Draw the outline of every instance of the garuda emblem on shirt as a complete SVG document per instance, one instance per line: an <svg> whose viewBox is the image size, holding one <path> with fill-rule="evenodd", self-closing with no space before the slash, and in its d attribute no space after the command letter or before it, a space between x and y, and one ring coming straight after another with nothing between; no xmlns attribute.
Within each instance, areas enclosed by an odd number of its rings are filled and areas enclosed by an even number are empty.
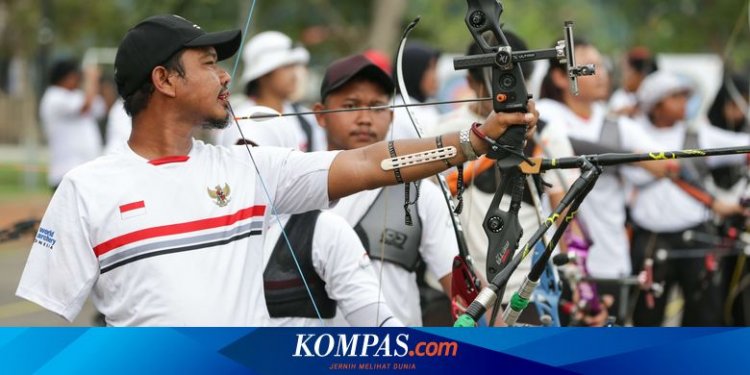
<svg viewBox="0 0 750 375"><path fill-rule="evenodd" d="M213 199L215 204L220 207L226 206L231 200L229 196L231 192L230 188L227 183L225 183L223 189L220 185L216 185L214 189L207 188L208 195Z"/></svg>

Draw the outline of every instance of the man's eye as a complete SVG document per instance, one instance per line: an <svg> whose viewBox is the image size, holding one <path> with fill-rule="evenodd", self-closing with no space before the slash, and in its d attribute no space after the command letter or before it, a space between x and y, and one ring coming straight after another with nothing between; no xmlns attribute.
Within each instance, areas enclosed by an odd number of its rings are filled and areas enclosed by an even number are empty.
<svg viewBox="0 0 750 375"><path fill-rule="evenodd" d="M357 106L353 103L346 103L342 105L342 108L349 109L355 108Z"/></svg>
<svg viewBox="0 0 750 375"><path fill-rule="evenodd" d="M370 106L373 111L377 113L381 113L389 109L382 103L372 103Z"/></svg>

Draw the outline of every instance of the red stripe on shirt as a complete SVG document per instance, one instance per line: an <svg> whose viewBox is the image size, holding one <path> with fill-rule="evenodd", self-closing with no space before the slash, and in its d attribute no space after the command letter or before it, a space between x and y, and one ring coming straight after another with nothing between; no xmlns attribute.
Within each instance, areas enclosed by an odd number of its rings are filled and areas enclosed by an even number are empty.
<svg viewBox="0 0 750 375"><path fill-rule="evenodd" d="M155 227L139 230L116 237L97 245L93 249L97 257L115 249L134 242L157 237L191 232L208 229L231 225L235 222L249 218L263 216L265 212L265 206L253 206L238 211L233 214L217 217Z"/></svg>
<svg viewBox="0 0 750 375"><path fill-rule="evenodd" d="M139 202L134 202L119 206L120 213L123 213L137 209L146 207L144 201L137 201Z"/></svg>
<svg viewBox="0 0 750 375"><path fill-rule="evenodd" d="M156 166L164 164L172 163L183 162L187 161L189 158L189 156L169 156L167 157L150 160L149 163Z"/></svg>

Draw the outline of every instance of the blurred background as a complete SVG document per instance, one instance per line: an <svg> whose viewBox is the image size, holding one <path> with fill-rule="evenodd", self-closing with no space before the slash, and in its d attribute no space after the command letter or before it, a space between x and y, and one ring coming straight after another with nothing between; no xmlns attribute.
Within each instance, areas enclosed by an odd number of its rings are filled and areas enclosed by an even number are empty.
<svg viewBox="0 0 750 375"><path fill-rule="evenodd" d="M252 1L186 0L107 0L94 2L79 0L0 0L0 325L59 325L64 321L13 295L33 237L33 220L41 218L51 193L46 181L48 154L38 115L39 100L48 84L46 73L54 61L63 58L76 58L84 65L98 65L101 69L101 94L110 106L115 100L112 65L118 42L130 26L151 15L166 13L178 14L199 24L207 31L244 27ZM577 36L586 38L607 55L615 89L624 55L635 45L649 48L663 65L670 65L702 83L704 98L713 98L727 69L746 74L750 71L750 13L747 0L667 0L663 1L545 0L506 0L502 21L506 28L523 36L532 49L549 47L563 36L562 27L564 20L575 20ZM452 73L451 56L464 54L470 38L464 23L466 3L461 0L259 0L256 5L247 37L268 30L279 30L310 50L309 78L300 95L301 100L315 101L320 74L329 62L348 54L376 48L392 58L404 26L418 14L422 21L411 35L445 52L439 67L442 85L440 99L460 95L464 73ZM89 306L75 324L89 325L95 313ZM236 60L232 59L223 63L230 72ZM106 124L102 121L100 128L104 140Z"/></svg>

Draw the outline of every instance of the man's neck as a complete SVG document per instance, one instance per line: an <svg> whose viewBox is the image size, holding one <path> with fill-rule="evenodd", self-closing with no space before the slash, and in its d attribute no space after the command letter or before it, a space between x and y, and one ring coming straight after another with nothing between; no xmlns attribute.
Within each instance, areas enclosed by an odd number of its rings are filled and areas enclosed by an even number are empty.
<svg viewBox="0 0 750 375"><path fill-rule="evenodd" d="M157 159L169 156L179 156L186 155L190 152L193 143L192 136L194 127L186 125L177 121L169 116L153 116L150 112L146 112L138 115L133 121L133 127L128 143L132 150L137 154L149 160Z"/></svg>

